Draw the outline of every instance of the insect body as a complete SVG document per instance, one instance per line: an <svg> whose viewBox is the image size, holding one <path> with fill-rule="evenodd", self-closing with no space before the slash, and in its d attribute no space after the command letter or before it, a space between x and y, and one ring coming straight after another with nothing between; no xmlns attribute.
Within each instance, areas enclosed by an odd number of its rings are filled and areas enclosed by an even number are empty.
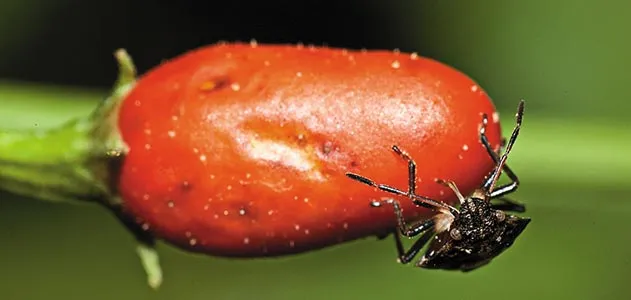
<svg viewBox="0 0 631 300"><path fill-rule="evenodd" d="M519 188L519 180L515 173L506 165L506 160L515 142L521 126L524 104L522 99L518 108L516 124L504 153L501 157L493 150L486 136L487 115L483 115L482 125L479 132L482 144L496 165L481 187L474 191L468 198L462 195L454 182L436 178L436 182L450 188L458 197L460 204L459 209L442 202L416 194L416 162L396 145L392 147L393 151L408 162L408 191L403 191L384 184L378 184L368 178L352 173L346 173L350 178L387 192L408 197L415 205L432 209L438 213L432 218L413 225L406 224L399 202L393 199L371 202L372 207L380 207L386 204L392 205L398 222L398 230L401 235L408 237L421 236L408 251L404 249L399 234L394 233L400 263L409 263L431 239L428 249L416 266L424 268L470 271L486 264L512 245L529 223L530 219L507 214L503 211L525 212L525 206L503 197ZM497 180L503 170L511 180L510 183L496 187Z"/></svg>

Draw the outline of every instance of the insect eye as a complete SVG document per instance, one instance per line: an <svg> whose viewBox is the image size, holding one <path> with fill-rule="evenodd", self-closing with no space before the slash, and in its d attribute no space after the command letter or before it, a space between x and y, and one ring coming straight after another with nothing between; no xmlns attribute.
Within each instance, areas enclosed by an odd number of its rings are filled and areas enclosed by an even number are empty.
<svg viewBox="0 0 631 300"><path fill-rule="evenodd" d="M449 231L449 233L451 238L455 240L459 240L463 238L462 237L461 232L457 229L455 228Z"/></svg>
<svg viewBox="0 0 631 300"><path fill-rule="evenodd" d="M505 220L506 216L506 215L503 211L499 210L496 210L495 213L496 218L497 218L499 222L500 220L500 222Z"/></svg>

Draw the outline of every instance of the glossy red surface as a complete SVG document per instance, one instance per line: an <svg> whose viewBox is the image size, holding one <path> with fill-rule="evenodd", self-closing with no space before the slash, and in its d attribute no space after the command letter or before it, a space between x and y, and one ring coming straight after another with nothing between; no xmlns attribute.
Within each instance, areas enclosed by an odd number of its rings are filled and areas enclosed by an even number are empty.
<svg viewBox="0 0 631 300"><path fill-rule="evenodd" d="M390 149L394 143L409 153L418 163L417 193L451 203L456 199L450 191L434 182L437 177L454 180L464 194L479 186L494 165L477 138L482 112L492 116L488 129L489 138L493 146L500 144L499 125L493 104L483 90L467 76L441 63L411 54L381 51L359 51L301 46L238 44L218 44L192 51L162 64L144 75L122 105L119 123L121 133L130 150L122 169L119 185L126 207L148 229L164 240L191 251L224 256L255 257L298 253L393 230L395 218L391 207L373 208L368 205L371 200L391 196L345 177L345 172L351 171L405 190L407 186L407 164ZM401 201L408 219L416 219L432 214L427 209L415 207L404 197Z"/></svg>

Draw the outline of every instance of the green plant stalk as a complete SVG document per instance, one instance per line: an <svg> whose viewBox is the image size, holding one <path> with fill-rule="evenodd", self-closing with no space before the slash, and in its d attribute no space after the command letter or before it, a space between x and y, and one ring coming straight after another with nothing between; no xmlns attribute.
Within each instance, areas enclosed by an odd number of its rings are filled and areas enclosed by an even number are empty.
<svg viewBox="0 0 631 300"><path fill-rule="evenodd" d="M144 268L147 273L149 286L158 288L162 281L162 274L155 246L155 239L136 224L131 216L126 215L123 211L116 186L118 169L128 149L122 140L117 127L119 106L127 94L135 84L136 71L131 59L124 50L118 50L115 54L119 67L119 76L110 96L106 99L88 116L79 118L65 123L58 128L46 129L0 131L0 189L24 196L55 202L85 203L90 202L102 205L112 212L134 235L139 243L137 250Z"/></svg>
<svg viewBox="0 0 631 300"><path fill-rule="evenodd" d="M74 202L97 201L105 198L108 193L106 188L94 175L88 166L90 157L95 147L93 140L89 138L89 130L90 122L86 120L74 120L58 128L49 130L15 131L0 131L0 188L18 194L40 199L59 202L64 201Z"/></svg>
<svg viewBox="0 0 631 300"><path fill-rule="evenodd" d="M112 187L108 171L127 150L119 135L116 127L118 108L124 97L133 86L135 79L135 69L128 55L122 50L116 53L120 68L119 77L110 96L89 116L70 121L57 128L47 129L0 131L0 188L22 195L52 201L84 202L89 201L98 202L103 201L110 202L115 201L115 191Z"/></svg>

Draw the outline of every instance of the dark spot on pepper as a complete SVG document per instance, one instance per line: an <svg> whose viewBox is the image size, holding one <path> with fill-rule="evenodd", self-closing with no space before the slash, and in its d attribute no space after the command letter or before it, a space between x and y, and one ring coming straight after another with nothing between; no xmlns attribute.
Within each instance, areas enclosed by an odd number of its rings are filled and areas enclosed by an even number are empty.
<svg viewBox="0 0 631 300"><path fill-rule="evenodd" d="M334 149L333 143L330 141L326 141L322 146L322 153L325 155L327 155L333 151Z"/></svg>
<svg viewBox="0 0 631 300"><path fill-rule="evenodd" d="M183 181L180 186L180 188L182 192L187 192L191 190L192 188L192 184L188 181Z"/></svg>
<svg viewBox="0 0 631 300"><path fill-rule="evenodd" d="M206 92L214 92L218 91L227 87L231 84L231 81L229 77L225 76L220 76L218 77L212 78L205 81L199 87L201 91Z"/></svg>

